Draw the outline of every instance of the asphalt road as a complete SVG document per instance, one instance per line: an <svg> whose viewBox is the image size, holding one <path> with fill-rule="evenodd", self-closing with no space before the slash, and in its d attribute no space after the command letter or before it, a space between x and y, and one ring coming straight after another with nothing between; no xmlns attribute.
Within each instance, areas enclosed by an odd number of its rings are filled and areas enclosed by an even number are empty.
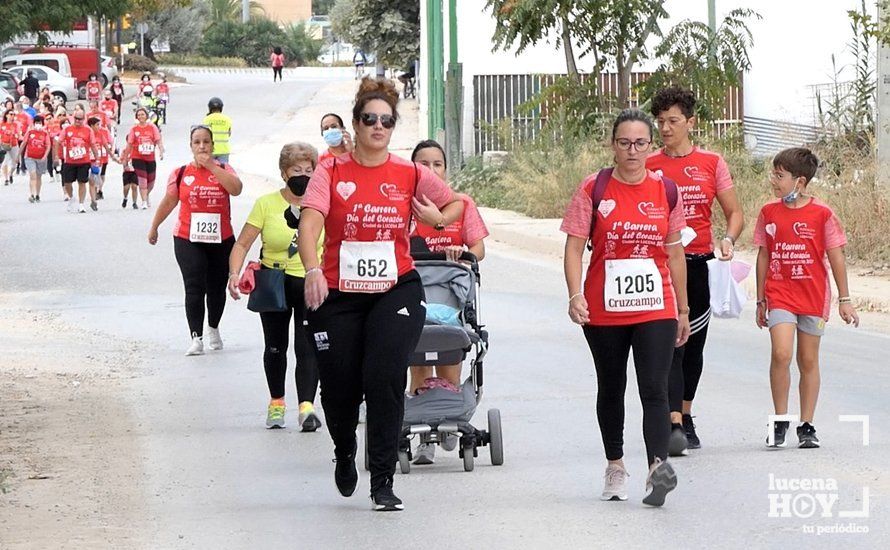
<svg viewBox="0 0 890 550"><path fill-rule="evenodd" d="M490 466L487 449L481 449L475 472L465 473L457 453L439 453L436 463L396 477L395 489L407 506L402 514L372 514L365 473L354 498L342 499L333 486L332 444L325 430L305 435L296 429L296 406L288 411L289 428L270 432L263 428L268 397L262 367L262 337L258 318L240 303L229 302L221 327L227 349L198 357L183 357L189 339L183 312L181 279L172 253L172 219L162 226L159 246L149 247L145 239L152 212L120 209L118 169L113 170L99 213L66 214L58 184L47 184L42 205L28 205L24 186L0 187L0 243L5 261L0 280L3 292L34 309L58 312L64 321L102 332L112 340L138 342L144 351L134 355L124 396L139 436L147 509L145 520L126 527L149 548L372 547L493 548L763 548L785 546L868 548L890 547L887 523L890 480L887 392L890 336L832 325L823 343L823 383L816 423L824 446L819 450L766 450L763 444L771 405L768 382L768 334L755 329L750 310L738 321L714 320L707 350L707 365L695 411L704 448L674 462L681 483L662 510L641 505L646 472L639 403L632 374L627 399L626 460L631 474L629 502L599 502L605 464L595 414L596 385L591 359L580 330L567 320L560 259L534 256L494 242L484 263L483 319L491 334L485 398L476 418L483 426L486 408L499 407L503 417L506 461L502 467ZM187 127L203 118L207 97L220 94L236 124L234 167L274 174L277 156L257 158L257 152L279 147L287 122L327 79L290 80L271 92L264 76L194 75L189 86L175 89L164 134L169 154L158 172L163 178L188 158ZM273 184L247 173L245 195L233 200L234 225L240 228L255 198ZM780 489L787 478L835 480L835 490ZM870 415L870 445L862 446L862 424L838 421L839 415ZM769 517L772 499L791 498L793 517ZM833 493L839 498L827 515L809 505ZM838 526L868 533L808 534ZM839 511L862 510L866 506L868 517L842 517ZM290 405L296 405L289 379Z"/></svg>

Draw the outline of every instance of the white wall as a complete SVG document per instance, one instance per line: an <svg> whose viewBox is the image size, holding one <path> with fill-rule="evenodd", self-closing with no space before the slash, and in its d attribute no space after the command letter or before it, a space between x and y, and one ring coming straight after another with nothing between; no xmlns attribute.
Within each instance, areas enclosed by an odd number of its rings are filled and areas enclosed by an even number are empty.
<svg viewBox="0 0 890 550"><path fill-rule="evenodd" d="M832 78L831 55L836 55L838 67L848 67L841 73L841 80L853 79L852 58L847 49L851 34L847 10L858 9L861 0L717 0L717 14L718 24L727 12L738 7L750 8L760 13L763 19L750 25L754 38L754 48L750 51L753 68L745 77L745 115L804 123L813 123L812 85L830 82ZM480 74L560 73L566 72L563 51L553 46L553 41L540 43L517 55L514 50L493 52L491 39L495 29L495 21L490 12L484 10L485 0L457 0L459 56L464 71L464 150L471 151L473 119L472 90L473 76ZM689 18L707 22L707 0L668 0L667 7L670 17L660 23L665 32L679 21ZM426 60L425 1L421 0L421 59ZM426 95L421 93L421 132L426 128ZM580 58L577 63L580 70L589 69L593 62ZM655 69L655 61L639 64L638 71ZM874 2L868 1L866 6L874 13ZM448 47L447 26L445 40L446 62Z"/></svg>

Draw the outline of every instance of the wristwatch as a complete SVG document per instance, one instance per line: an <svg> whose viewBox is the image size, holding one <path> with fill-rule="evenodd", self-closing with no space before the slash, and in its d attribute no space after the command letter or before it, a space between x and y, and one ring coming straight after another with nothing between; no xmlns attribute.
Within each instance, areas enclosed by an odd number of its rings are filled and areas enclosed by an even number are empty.
<svg viewBox="0 0 890 550"><path fill-rule="evenodd" d="M444 230L446 228L445 219L443 215L442 220L434 226L434 230L440 231Z"/></svg>

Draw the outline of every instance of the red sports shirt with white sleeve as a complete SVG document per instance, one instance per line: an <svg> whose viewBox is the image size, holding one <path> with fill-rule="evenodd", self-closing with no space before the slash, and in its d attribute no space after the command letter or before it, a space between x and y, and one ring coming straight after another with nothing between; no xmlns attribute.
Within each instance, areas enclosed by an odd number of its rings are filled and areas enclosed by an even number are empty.
<svg viewBox="0 0 890 550"><path fill-rule="evenodd" d="M137 125L132 127L127 137L127 142L131 148L131 158L146 161L155 161L155 153L157 144L160 139L160 131L153 123L148 123L144 125Z"/></svg>
<svg viewBox="0 0 890 550"><path fill-rule="evenodd" d="M0 143L13 147L18 146L19 138L19 128L17 122L2 122L0 125Z"/></svg>
<svg viewBox="0 0 890 550"><path fill-rule="evenodd" d="M161 99L165 101L169 101L169 84L162 82L157 85L155 89L156 96Z"/></svg>
<svg viewBox="0 0 890 550"><path fill-rule="evenodd" d="M101 98L102 86L101 82L97 81L87 81L85 87L86 85L86 96L88 101L94 100L98 100Z"/></svg>
<svg viewBox="0 0 890 550"><path fill-rule="evenodd" d="M601 326L629 325L658 320L677 318L677 307L668 265L668 253L665 247L665 239L670 233L678 232L685 227L682 197L678 195L677 202L671 211L663 182L660 175L650 171L640 184L625 184L613 176L608 183L596 213L596 221L593 225L593 190L597 174L592 174L582 182L569 204L560 229L569 235L592 240L593 252L584 283L584 293L590 314L586 324Z"/></svg>
<svg viewBox="0 0 890 550"><path fill-rule="evenodd" d="M422 223L417 223L412 235L422 237L431 252L442 252L450 246L467 247L474 245L490 235L483 221L476 205L472 198L463 194L458 195L464 203L464 211L461 219L449 225L441 231Z"/></svg>
<svg viewBox="0 0 890 550"><path fill-rule="evenodd" d="M100 165L107 164L109 159L108 149L107 146L111 145L111 138L109 130L103 127L99 127L94 132L94 136L98 157L93 160Z"/></svg>
<svg viewBox="0 0 890 550"><path fill-rule="evenodd" d="M26 158L38 160L43 159L49 148L49 142L50 133L44 128L32 128L26 135L23 141L26 145Z"/></svg>
<svg viewBox="0 0 890 550"><path fill-rule="evenodd" d="M230 195L209 170L189 163L183 172L181 181L177 190L177 179L180 168L173 170L168 179L166 194L179 199L179 212L173 235L193 242L218 243L233 236L231 221ZM233 175L237 175L231 165L225 164L223 169Z"/></svg>
<svg viewBox="0 0 890 550"><path fill-rule="evenodd" d="M29 129L33 121L32 117L28 113L24 112L20 112L15 115L15 120L18 127L19 136L24 136L25 132Z"/></svg>
<svg viewBox="0 0 890 550"><path fill-rule="evenodd" d="M453 199L453 193L447 184L425 167L392 155L384 164L374 167L361 166L350 154L337 158L329 159L319 164L310 180L302 207L317 210L325 216L325 247L322 265L329 287L346 292L378 293L387 291L395 285L399 276L406 274L415 267L409 251L409 226L412 215L411 208L411 197L426 196L441 209Z"/></svg>
<svg viewBox="0 0 890 550"><path fill-rule="evenodd" d="M107 99L109 100L104 100L99 103L99 108L102 113L106 116L108 121L111 121L115 119L116 110L118 105L116 101L112 99Z"/></svg>
<svg viewBox="0 0 890 550"><path fill-rule="evenodd" d="M59 137L59 141L63 150L63 162L67 164L74 165L90 164L91 148L94 144L95 139L90 128L85 126L70 125L62 131Z"/></svg>
<svg viewBox="0 0 890 550"><path fill-rule="evenodd" d="M733 184L727 164L721 155L695 147L690 154L680 157L671 157L660 150L655 152L647 158L646 165L649 170L660 172L665 176L676 182L683 199L686 222L697 234L694 240L685 247L686 252L692 254L707 254L713 252L714 248L712 230L712 206L718 192L731 188Z"/></svg>
<svg viewBox="0 0 890 550"><path fill-rule="evenodd" d="M754 244L767 249L769 260L764 290L768 309L783 309L798 315L818 316L827 321L829 317L831 294L831 289L828 277L829 271L826 254L828 250L846 245L847 241L840 221L828 205L814 198L805 206L798 208L789 208L780 199L769 203L762 208L755 227Z"/></svg>

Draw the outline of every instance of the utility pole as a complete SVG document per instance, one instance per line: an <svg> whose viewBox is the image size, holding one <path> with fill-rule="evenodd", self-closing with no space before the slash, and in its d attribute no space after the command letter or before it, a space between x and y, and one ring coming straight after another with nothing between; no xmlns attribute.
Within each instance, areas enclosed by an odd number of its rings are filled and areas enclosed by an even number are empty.
<svg viewBox="0 0 890 550"><path fill-rule="evenodd" d="M242 0L241 5L242 3L242 23L248 23L250 18L250 0Z"/></svg>
<svg viewBox="0 0 890 550"><path fill-rule="evenodd" d="M890 183L890 46L884 44L882 40L878 39L877 72L876 115L876 183L886 186ZM883 1L878 1L877 6L877 20L880 25L885 7Z"/></svg>
<svg viewBox="0 0 890 550"><path fill-rule="evenodd" d="M712 36L716 35L717 28L716 19L716 0L708 0L708 23ZM716 55L716 51L715 49L716 45L712 40L709 53L710 62L714 63Z"/></svg>
<svg viewBox="0 0 890 550"><path fill-rule="evenodd" d="M463 167L461 136L462 109L463 101L462 64L458 62L457 0L449 0L448 10L449 18L449 61L445 85L445 146L448 156L449 166Z"/></svg>
<svg viewBox="0 0 890 550"><path fill-rule="evenodd" d="M428 135L430 139L442 140L440 134L444 131L445 123L444 62L444 38L442 0L426 0L427 4L428 32L428 49L429 55L427 83L428 103Z"/></svg>

